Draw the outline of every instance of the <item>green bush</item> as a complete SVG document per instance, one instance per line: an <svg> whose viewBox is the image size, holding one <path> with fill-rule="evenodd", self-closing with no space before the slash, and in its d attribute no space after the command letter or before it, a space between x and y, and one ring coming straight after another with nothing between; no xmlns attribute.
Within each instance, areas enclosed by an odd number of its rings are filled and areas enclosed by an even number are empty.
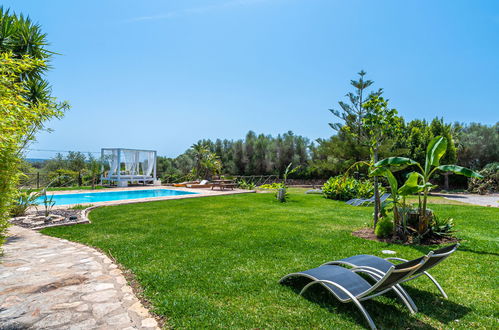
<svg viewBox="0 0 499 330"><path fill-rule="evenodd" d="M270 184L265 184L258 187L259 189L268 190L273 190L278 189L282 187L282 184L280 183L274 183Z"/></svg>
<svg viewBox="0 0 499 330"><path fill-rule="evenodd" d="M391 217L387 216L386 217L380 218L380 219L377 224L375 230L375 235L380 238L387 237L393 234L394 227L393 220Z"/></svg>
<svg viewBox="0 0 499 330"><path fill-rule="evenodd" d="M494 163L487 164L479 173L485 178L481 179L471 178L468 185L468 191L474 193L484 194L494 192L499 192L499 161Z"/></svg>
<svg viewBox="0 0 499 330"><path fill-rule="evenodd" d="M77 186L78 185L78 181L79 173L75 171L64 169L59 169L48 174L49 178L50 186L57 187L73 186Z"/></svg>
<svg viewBox="0 0 499 330"><path fill-rule="evenodd" d="M16 195L12 204L12 208L10 212L11 216L16 217L25 215L28 208L32 206L36 207L38 204L35 200L41 195L32 189L28 189L26 190L18 190Z"/></svg>
<svg viewBox="0 0 499 330"><path fill-rule="evenodd" d="M254 190L256 187L256 185L252 182L248 182L244 179L238 182L238 187L242 189L250 190Z"/></svg>
<svg viewBox="0 0 499 330"><path fill-rule="evenodd" d="M339 200L349 200L355 198L371 198L374 194L374 186L372 181L368 180L358 180L354 178L350 177L340 176L332 177L324 184L322 189L325 197L330 199ZM380 187L380 195L384 193L385 189L382 187Z"/></svg>
<svg viewBox="0 0 499 330"><path fill-rule="evenodd" d="M438 236L448 237L452 237L453 233L455 232L454 229L455 224L454 223L452 218L440 218L435 215L433 216L432 222L430 226L431 230L432 233Z"/></svg>

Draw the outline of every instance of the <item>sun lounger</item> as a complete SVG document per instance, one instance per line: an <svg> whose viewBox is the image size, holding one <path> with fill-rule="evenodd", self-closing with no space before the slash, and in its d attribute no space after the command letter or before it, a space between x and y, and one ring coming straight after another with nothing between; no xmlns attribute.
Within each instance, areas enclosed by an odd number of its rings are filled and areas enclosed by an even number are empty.
<svg viewBox="0 0 499 330"><path fill-rule="evenodd" d="M172 185L175 187L186 187L187 185L198 184L201 182L197 181L185 181L187 182L175 183Z"/></svg>
<svg viewBox="0 0 499 330"><path fill-rule="evenodd" d="M413 314L415 312L412 300L404 290L398 284L413 274L424 265L431 256L432 252L428 253L430 254L417 259L391 266L386 273L382 273L370 267L358 267L351 269L333 265L325 265L305 271L287 275L280 280L281 284L294 277L305 278L311 280L301 289L300 296L311 286L318 284L322 286L335 296L340 302L344 303L353 302L359 309L367 321L371 329L377 329L372 319L360 302L383 294L388 291L393 290L401 299ZM373 285L356 273L364 273L375 281Z"/></svg>
<svg viewBox="0 0 499 330"><path fill-rule="evenodd" d="M323 265L342 265L355 268L356 267L369 267L385 274L395 265L389 260L407 262L407 260L399 258L391 257L384 259L376 256L368 255L359 255L326 263ZM427 262L413 273L411 277L404 279L401 283L412 280L420 276L425 275L433 282L445 298L448 296L440 285L427 271L449 257L459 247L458 243L452 245L433 251Z"/></svg>
<svg viewBox="0 0 499 330"><path fill-rule="evenodd" d="M208 180L202 180L201 182L194 184L187 184L186 187L189 188L208 188L212 187L212 184L210 184L209 185Z"/></svg>
<svg viewBox="0 0 499 330"><path fill-rule="evenodd" d="M372 198L366 199L352 199L347 201L346 203L353 206L367 206L375 202L375 196L370 197ZM382 203L387 200L390 196L390 194L388 193L384 193L380 198L380 202Z"/></svg>
<svg viewBox="0 0 499 330"><path fill-rule="evenodd" d="M323 193L322 189L310 189L312 190L308 190L304 193L307 194L321 194Z"/></svg>

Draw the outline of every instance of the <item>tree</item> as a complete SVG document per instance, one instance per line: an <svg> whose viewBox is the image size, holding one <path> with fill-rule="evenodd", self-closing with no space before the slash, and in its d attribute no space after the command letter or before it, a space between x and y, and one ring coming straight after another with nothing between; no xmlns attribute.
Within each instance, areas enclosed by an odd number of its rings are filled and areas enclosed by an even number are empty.
<svg viewBox="0 0 499 330"><path fill-rule="evenodd" d="M21 172L19 167L23 150L34 138L36 133L43 128L45 123L52 118L60 118L69 107L67 103L59 103L51 96L50 85L43 79L43 75L48 69L47 63L53 53L46 49L46 34L42 33L39 25L33 23L30 19L23 16L12 14L0 7L0 236L8 224L6 220L11 206L11 202Z"/></svg>
<svg viewBox="0 0 499 330"><path fill-rule="evenodd" d="M495 162L499 162L499 121L495 124L490 126L477 123L473 123L465 125L454 124L454 129L457 137L458 161L459 163L476 170L481 169L487 164Z"/></svg>
<svg viewBox="0 0 499 330"><path fill-rule="evenodd" d="M211 152L206 145L201 143L198 143L191 146L195 161L195 165L192 170L195 177L206 179L210 177L215 174L219 174L221 170L222 166L220 161L215 153Z"/></svg>
<svg viewBox="0 0 499 330"><path fill-rule="evenodd" d="M33 139L33 127L55 117L62 116L64 108L57 107L54 103L32 103L26 98L27 90L25 82L19 79L20 76L34 70L38 67L46 65L44 61L33 59L28 56L24 56L19 59L14 57L11 53L1 53L0 58L0 236L7 226L7 220L12 201L21 172L19 167L21 162L20 153L27 142Z"/></svg>
<svg viewBox="0 0 499 330"><path fill-rule="evenodd" d="M101 174L102 162L102 160L95 158L90 152L88 155L88 163L86 164L91 178L91 185L92 189L95 189L95 185L97 181L97 180Z"/></svg>
<svg viewBox="0 0 499 330"><path fill-rule="evenodd" d="M351 143L351 147L355 150L360 147L366 144L365 137L365 131L363 125L363 119L367 113L364 105L372 96L380 96L383 92L381 88L376 91L369 91L367 90L375 81L365 79L366 72L362 70L358 73L359 77L359 80L351 80L351 85L355 88L354 92L350 92L345 95L349 99L349 103L341 101L337 102L342 110L329 109L333 115L339 118L343 123L329 123L330 127L339 132L350 133L346 135L348 136L354 137L354 143ZM357 156L355 160L358 161L362 160L362 157Z"/></svg>
<svg viewBox="0 0 499 330"><path fill-rule="evenodd" d="M375 164L379 159L379 153L380 149L387 139L395 137L400 134L402 123L403 123L401 118L397 116L397 110L388 108L388 102L382 97L374 94L367 102L363 104L366 113L362 121L363 123L363 128L370 148L371 156L371 164ZM376 227L380 210L380 206L379 185L377 176L374 176L374 193L375 197L374 210L374 227Z"/></svg>

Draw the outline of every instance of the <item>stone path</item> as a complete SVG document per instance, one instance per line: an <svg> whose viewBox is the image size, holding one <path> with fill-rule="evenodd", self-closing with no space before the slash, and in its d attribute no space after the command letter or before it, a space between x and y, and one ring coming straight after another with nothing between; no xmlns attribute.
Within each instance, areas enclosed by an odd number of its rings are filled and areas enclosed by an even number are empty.
<svg viewBox="0 0 499 330"><path fill-rule="evenodd" d="M479 194L438 194L445 198L451 200L459 201L465 203L483 206L499 207L499 194L477 195Z"/></svg>
<svg viewBox="0 0 499 330"><path fill-rule="evenodd" d="M113 262L106 256L89 247L80 244L46 236L31 230L14 226L8 229L11 236L3 247L4 254L0 259L0 329L158 329L157 323L134 295L121 272Z"/></svg>

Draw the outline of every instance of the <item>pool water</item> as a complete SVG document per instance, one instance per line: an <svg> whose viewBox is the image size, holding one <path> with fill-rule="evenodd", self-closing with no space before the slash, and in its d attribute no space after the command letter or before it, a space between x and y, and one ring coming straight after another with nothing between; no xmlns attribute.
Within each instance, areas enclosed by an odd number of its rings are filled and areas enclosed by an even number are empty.
<svg viewBox="0 0 499 330"><path fill-rule="evenodd" d="M147 190L133 190L123 191L101 192L78 193L70 194L62 194L52 195L52 201L57 205L82 204L88 204L98 202L102 202L122 200L138 199L158 197L196 194L198 193L164 189L151 189ZM43 206L44 196L37 198L36 202ZM47 192L47 197L49 200L51 196L50 192Z"/></svg>

